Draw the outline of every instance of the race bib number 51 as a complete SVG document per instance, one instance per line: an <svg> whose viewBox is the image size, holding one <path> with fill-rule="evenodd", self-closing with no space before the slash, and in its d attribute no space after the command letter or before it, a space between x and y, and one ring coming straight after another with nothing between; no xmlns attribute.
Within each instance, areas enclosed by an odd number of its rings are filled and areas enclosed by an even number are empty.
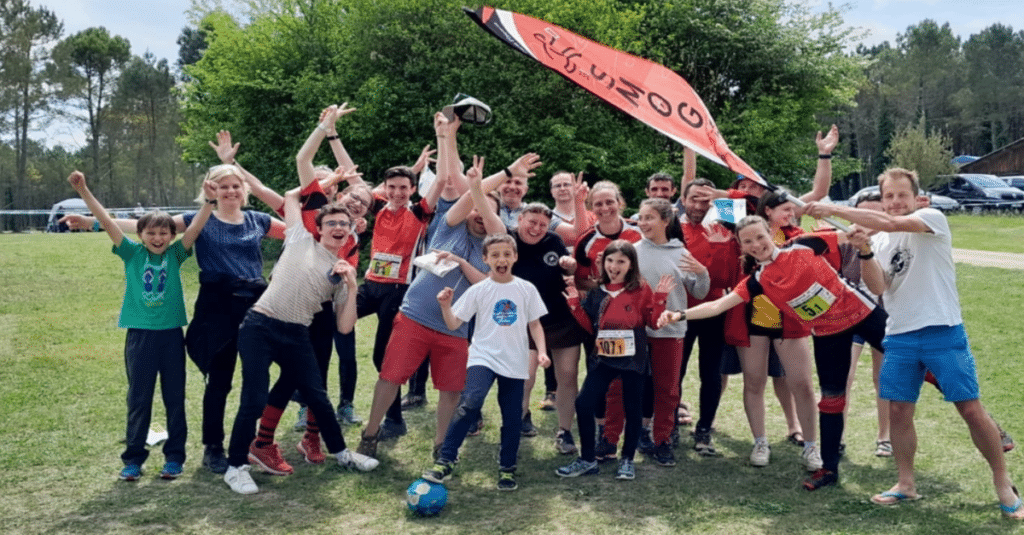
<svg viewBox="0 0 1024 535"><path fill-rule="evenodd" d="M369 267L369 273L375 276L391 279L398 279L400 275L400 271L402 258L401 256L378 252L372 256Z"/></svg>
<svg viewBox="0 0 1024 535"><path fill-rule="evenodd" d="M828 311L831 306L836 300L836 296L819 284L816 282L799 296L787 302L787 303L796 313L799 317L805 321L810 321Z"/></svg>
<svg viewBox="0 0 1024 535"><path fill-rule="evenodd" d="M636 355L636 347L633 330L602 330L599 331L596 342L598 356L609 357L627 357Z"/></svg>

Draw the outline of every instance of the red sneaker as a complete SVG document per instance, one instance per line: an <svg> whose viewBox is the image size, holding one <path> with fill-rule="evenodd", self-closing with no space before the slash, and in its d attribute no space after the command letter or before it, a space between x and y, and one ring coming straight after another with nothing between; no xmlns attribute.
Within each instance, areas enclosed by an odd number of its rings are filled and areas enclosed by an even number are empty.
<svg viewBox="0 0 1024 535"><path fill-rule="evenodd" d="M321 464L325 462L326 457L321 448L320 434L314 434L306 433L303 438L296 446L297 450L304 456L306 462L312 464Z"/></svg>
<svg viewBox="0 0 1024 535"><path fill-rule="evenodd" d="M264 471L273 475L288 475L293 473L293 468L282 457L279 446L275 443L269 445L261 448L256 447L254 440L249 449L248 459L253 464L257 465Z"/></svg>

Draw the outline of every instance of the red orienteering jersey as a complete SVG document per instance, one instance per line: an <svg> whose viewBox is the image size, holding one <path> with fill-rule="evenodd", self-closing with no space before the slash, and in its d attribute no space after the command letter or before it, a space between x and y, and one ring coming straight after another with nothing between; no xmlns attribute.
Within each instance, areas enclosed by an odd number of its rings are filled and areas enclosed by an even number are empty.
<svg viewBox="0 0 1024 535"><path fill-rule="evenodd" d="M421 199L418 203L392 211L386 205L377 212L375 216L369 266L364 279L382 283L400 283L407 284L411 282L411 265L414 254L432 213L425 200ZM377 203L385 200L381 197L375 195Z"/></svg>
<svg viewBox="0 0 1024 535"><path fill-rule="evenodd" d="M868 298L855 289L837 274L836 268L841 260L836 235L833 231L817 234L808 234L797 238L778 250L774 259L759 266L753 274L741 281L734 291L746 302L758 295L765 295L777 306L783 315L811 327L814 335L825 336L836 334L852 327L864 319L875 306Z"/></svg>
<svg viewBox="0 0 1024 535"><path fill-rule="evenodd" d="M303 225L313 236L314 240L320 241L320 234L315 219L321 207L331 203L318 181L314 180L310 184L300 191L300 201ZM353 267L358 268L359 258L359 249L358 236L355 231L355 219L351 223L350 231L343 245L338 251L337 258L345 260ZM285 214L283 204L274 211L283 218Z"/></svg>
<svg viewBox="0 0 1024 535"><path fill-rule="evenodd" d="M596 224L577 240L573 255L577 262L577 268L574 277L579 281L594 277L599 273L596 263L597 255L603 252L609 243L618 239L622 239L634 243L641 240L643 236L637 228L629 224L625 219L621 219L622 227L618 233L610 235L603 235Z"/></svg>
<svg viewBox="0 0 1024 535"><path fill-rule="evenodd" d="M692 307L705 302L713 301L727 293L740 279L741 275L739 262L740 252L739 244L729 231L731 238L724 242L710 242L708 239L709 229L701 224L695 224L685 221L681 225L687 250L692 254L694 258L708 269L710 280L710 289L705 299L700 299L688 294L688 307Z"/></svg>

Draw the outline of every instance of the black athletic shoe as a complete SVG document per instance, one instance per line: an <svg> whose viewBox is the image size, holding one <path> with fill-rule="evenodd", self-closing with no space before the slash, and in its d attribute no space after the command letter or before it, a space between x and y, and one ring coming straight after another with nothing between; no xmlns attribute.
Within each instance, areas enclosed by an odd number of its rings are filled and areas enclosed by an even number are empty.
<svg viewBox="0 0 1024 535"><path fill-rule="evenodd" d="M530 411L527 411L522 418L521 435L525 437L533 437L538 435L538 431L532 421L532 417Z"/></svg>
<svg viewBox="0 0 1024 535"><path fill-rule="evenodd" d="M651 429L647 428L642 428L637 447L638 451L647 455L654 455L657 446L653 441L651 434Z"/></svg>
<svg viewBox="0 0 1024 535"><path fill-rule="evenodd" d="M668 467L676 466L676 460L670 442L666 441L658 445L655 450L653 456L654 460L661 466Z"/></svg>
<svg viewBox="0 0 1024 535"><path fill-rule="evenodd" d="M228 462L225 455L224 449L222 445L206 445L202 464L213 473L218 474L225 474L228 468Z"/></svg>

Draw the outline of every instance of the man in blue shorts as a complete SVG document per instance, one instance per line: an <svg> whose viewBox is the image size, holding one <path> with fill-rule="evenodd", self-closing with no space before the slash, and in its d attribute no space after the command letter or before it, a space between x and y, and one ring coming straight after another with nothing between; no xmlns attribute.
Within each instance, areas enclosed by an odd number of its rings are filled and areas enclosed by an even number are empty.
<svg viewBox="0 0 1024 535"><path fill-rule="evenodd" d="M949 225L944 215L934 208L918 208L919 181L916 172L892 167L880 175L879 182L884 212L813 203L809 203L805 213L818 218L835 215L867 228L882 231L873 238L873 252L860 258L876 255L883 270L864 270L864 281L873 293L882 295L889 316L883 343L885 357L880 374L880 396L890 401L891 440L898 472L898 482L889 490L875 495L870 499L878 505L890 505L921 498L916 489L913 466L917 438L913 417L926 369L933 372L947 401L953 402L968 426L973 442L989 464L1003 515L1015 519L1024 519L1024 507L1007 471L999 431L980 401L977 375L963 323L956 284Z"/></svg>

